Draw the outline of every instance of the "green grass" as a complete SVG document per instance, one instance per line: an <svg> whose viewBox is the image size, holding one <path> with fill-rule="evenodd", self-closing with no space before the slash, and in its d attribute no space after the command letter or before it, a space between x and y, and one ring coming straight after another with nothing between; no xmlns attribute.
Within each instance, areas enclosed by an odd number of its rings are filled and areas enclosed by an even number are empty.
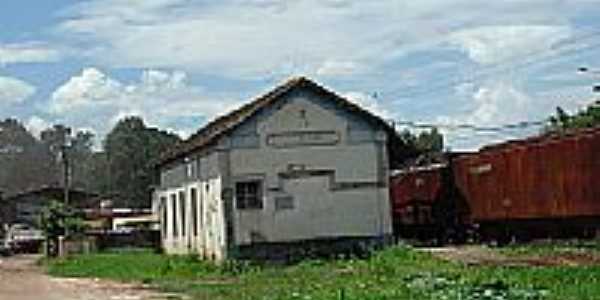
<svg viewBox="0 0 600 300"><path fill-rule="evenodd" d="M303 299L344 299L348 300L379 299L514 299L518 300L553 299L559 300L578 299L600 299L600 267L520 267L466 266L439 260L427 254L403 247L394 247L378 253L365 260L353 259L325 261L313 260L290 266L254 266L231 262L219 267L190 257L172 257L146 252L95 254L45 262L49 273L56 276L95 277L149 283L163 290L188 294L194 299L226 300L231 299L278 299L282 300Z"/></svg>

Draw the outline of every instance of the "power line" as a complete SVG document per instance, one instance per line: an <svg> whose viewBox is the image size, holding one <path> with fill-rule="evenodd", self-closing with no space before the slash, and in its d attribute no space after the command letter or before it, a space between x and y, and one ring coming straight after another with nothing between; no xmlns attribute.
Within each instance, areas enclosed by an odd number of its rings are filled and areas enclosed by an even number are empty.
<svg viewBox="0 0 600 300"><path fill-rule="evenodd" d="M550 117L544 119L527 121L528 120L511 123L488 126L481 126L470 123L446 123L424 122L397 119L389 120L390 124L397 126L409 127L419 129L434 129L432 128L451 130L469 130L477 132L504 132L514 130L521 130L548 125L550 122ZM578 109L589 106L590 102L580 107ZM559 100L567 97L558 97ZM572 96L573 99L578 98L577 96ZM591 104L592 103L596 103L595 99Z"/></svg>
<svg viewBox="0 0 600 300"><path fill-rule="evenodd" d="M387 121L395 127L396 126L409 127L419 129L434 129L432 128L451 130L469 130L477 132L504 132L514 130L521 130L548 125L550 124L550 117L541 120L525 121L521 121L512 123L502 124L491 126L481 126L470 123L446 123L422 122L396 119ZM597 104L597 101L592 102Z"/></svg>
<svg viewBox="0 0 600 300"><path fill-rule="evenodd" d="M402 120L393 120L392 124L421 129L426 129L437 128L449 130L471 130L474 132L505 132L509 130L522 130L534 127L544 126L549 124L549 117L543 120L529 121L524 121L508 124L503 124L495 126L478 126L473 124L461 123L425 123ZM489 75L495 73L494 69L506 69L518 67L524 67L533 64L542 59L554 58L560 58L560 55L574 51L590 50L600 48L600 42L590 44L582 48L573 47L573 43L589 39L600 35L600 31L595 31L587 35L579 38L573 38L569 43L564 43L553 49L554 53L546 52L546 54L534 60L523 60L519 63L506 66L499 64L494 65L493 68L480 70L475 76L488 74ZM450 87L459 82L446 82L443 86ZM565 51L556 51L565 47L571 44L571 47L565 49ZM434 91L436 89L430 89L426 92ZM531 54L527 56L536 57Z"/></svg>
<svg viewBox="0 0 600 300"><path fill-rule="evenodd" d="M443 81L439 84L429 85L426 88L404 93L396 93L397 91L388 92L387 94L395 94L399 97L406 98L410 97L427 95L444 89L451 88L466 81L472 81L476 78L481 77L488 77L502 71L529 66L536 63L536 61L529 61L518 64L508 64L510 65L495 67L498 69L484 69L477 71L473 74L469 74L469 76L464 76L448 81ZM586 47L575 49L581 51L591 50L600 48L600 43L596 43ZM537 60L540 60L546 58L545 56ZM558 57L559 53L555 56ZM550 59L553 57L547 57Z"/></svg>
<svg viewBox="0 0 600 300"><path fill-rule="evenodd" d="M573 37L566 41L562 41L559 45L544 53L531 53L523 57L518 61L510 64L498 63L483 68L468 74L471 78L464 76L460 78L454 78L436 85L428 85L426 90L416 91L400 94L401 97L408 97L431 93L439 90L443 88L450 88L461 82L468 80L473 80L479 77L489 76L499 72L510 70L511 71L539 63L543 63L547 65L550 61L563 58L567 54L575 51L580 52L600 48L600 42L596 42L580 47L575 44L600 36L600 31L593 30L591 33L577 37ZM491 126L479 126L474 124L462 123L429 123L401 120L391 120L390 122L395 125L420 129L428 129L435 128L453 131L460 130L469 130L474 134L505 134L514 133L515 130L523 130L548 125L549 123L549 117L543 120L523 121L514 123ZM377 94L373 98L379 98Z"/></svg>
<svg viewBox="0 0 600 300"><path fill-rule="evenodd" d="M448 76L449 80L443 81L439 84L429 85L424 89L417 90L412 92L402 93L397 94L398 90L389 92L386 94L396 94L402 97L412 97L418 95L424 95L444 89L452 87L459 83L470 80L477 77L485 77L509 70L526 67L541 62L546 62L559 58L564 55L574 51L581 52L600 48L600 42L591 43L583 47L574 47L574 43L579 43L592 38L600 36L600 31L594 31L590 33L579 37L575 37L570 40L559 45L544 53L530 53L520 60L512 64L498 63L494 64L475 71L459 78L453 78Z"/></svg>
<svg viewBox="0 0 600 300"><path fill-rule="evenodd" d="M396 125L420 129L431 129L433 128L451 130L471 130L477 132L503 132L508 130L525 129L547 125L550 120L546 119L545 120L535 121L523 121L515 123L496 125L498 126L478 126L473 124L463 123L426 123L402 120L394 120L390 121L395 127Z"/></svg>

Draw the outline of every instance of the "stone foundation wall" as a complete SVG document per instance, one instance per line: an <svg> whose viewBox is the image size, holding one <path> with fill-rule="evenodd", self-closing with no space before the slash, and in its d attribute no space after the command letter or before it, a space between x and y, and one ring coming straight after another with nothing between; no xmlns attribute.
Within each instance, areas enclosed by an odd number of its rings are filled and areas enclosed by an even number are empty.
<svg viewBox="0 0 600 300"><path fill-rule="evenodd" d="M381 249L393 243L393 235L387 235L379 237L349 237L327 238L281 243L256 243L249 245L239 246L231 250L231 258L244 260L275 261L292 263L303 259L312 258L333 258L343 256L353 256L364 257L369 255L372 251Z"/></svg>

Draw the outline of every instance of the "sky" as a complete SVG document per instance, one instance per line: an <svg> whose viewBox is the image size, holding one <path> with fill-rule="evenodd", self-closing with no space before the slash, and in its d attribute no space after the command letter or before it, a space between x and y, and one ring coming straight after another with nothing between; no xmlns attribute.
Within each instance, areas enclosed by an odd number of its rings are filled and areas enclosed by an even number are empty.
<svg viewBox="0 0 600 300"><path fill-rule="evenodd" d="M94 132L100 140L121 117L132 115L141 116L150 125L188 136L214 117L221 115L263 93L293 76L307 76L388 120L441 124L449 148L455 150L473 150L483 145L536 134L541 128L533 127L491 133L450 129L447 125L466 124L488 127L545 119L559 106L573 113L594 101L591 85L600 82L600 64L597 53L600 49L600 0L515 0L493 1L463 0L448 1L348 0L122 0L52 1L4 1L0 6L0 119L12 117L21 120L34 135L56 123ZM588 67L592 72L577 73L579 67Z"/></svg>

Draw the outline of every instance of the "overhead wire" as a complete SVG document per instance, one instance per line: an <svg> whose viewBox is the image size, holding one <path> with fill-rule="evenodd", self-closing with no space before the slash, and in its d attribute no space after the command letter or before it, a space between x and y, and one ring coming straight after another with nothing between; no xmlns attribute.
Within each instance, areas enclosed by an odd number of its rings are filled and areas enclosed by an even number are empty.
<svg viewBox="0 0 600 300"><path fill-rule="evenodd" d="M398 94L404 98L427 94L438 91L441 89L453 87L462 82L471 82L482 77L488 77L500 72L513 71L522 68L538 64L542 64L546 65L550 62L563 59L570 53L576 51L579 53L600 48L600 42L595 42L582 46L579 44L585 41L600 36L600 31L595 30L587 34L577 37L573 37L548 51L541 53L531 53L523 57L519 60L510 64L498 63L477 70L460 77L455 77L436 85L428 85L426 90L416 91ZM469 138L473 138L478 135L500 134L504 135L512 133L516 130L523 130L550 125L550 117L542 120L526 121L490 126L479 126L474 124L460 123L427 123L403 120L392 120L392 125L420 129L428 129L435 128L442 129L446 131L460 131L469 130L471 134L459 136L453 133L453 140Z"/></svg>
<svg viewBox="0 0 600 300"><path fill-rule="evenodd" d="M547 118L543 120L535 121L523 121L514 123L497 125L495 126L478 126L473 124L463 123L425 123L402 120L390 120L391 124L395 126L402 126L420 129L434 129L432 128L451 130L469 130L483 132L500 132L508 130L531 128L530 127L547 125L549 121Z"/></svg>
<svg viewBox="0 0 600 300"><path fill-rule="evenodd" d="M480 74L470 74L469 76L455 77L455 79L437 84L429 85L425 88L414 91L396 93L398 91L386 92L385 94L391 95L395 98L409 98L411 97L428 95L445 89L452 88L459 84L467 82L472 82L479 78L488 77L502 71L509 71L507 70L522 68L537 63L534 61L530 61L517 65L509 65L496 69L493 71L474 71ZM589 50L600 49L600 42L578 49L580 51L585 51ZM548 61L543 62L548 64Z"/></svg>
<svg viewBox="0 0 600 300"><path fill-rule="evenodd" d="M596 42L580 47L574 45L596 37L600 37L600 31L596 30L592 32L578 37L574 37L562 43L548 51L541 53L529 53L517 61L512 63L498 63L481 68L477 70L467 72L466 75L458 77L448 76L449 80L441 81L437 84L430 84L425 88L414 91L396 93L398 90L384 93L404 98L424 95L439 91L443 89L450 88L460 83L472 81L478 78L487 77L498 73L521 68L533 65L537 63L547 63L555 59L559 59L565 56L565 54L576 51L581 52L600 48L600 41Z"/></svg>

